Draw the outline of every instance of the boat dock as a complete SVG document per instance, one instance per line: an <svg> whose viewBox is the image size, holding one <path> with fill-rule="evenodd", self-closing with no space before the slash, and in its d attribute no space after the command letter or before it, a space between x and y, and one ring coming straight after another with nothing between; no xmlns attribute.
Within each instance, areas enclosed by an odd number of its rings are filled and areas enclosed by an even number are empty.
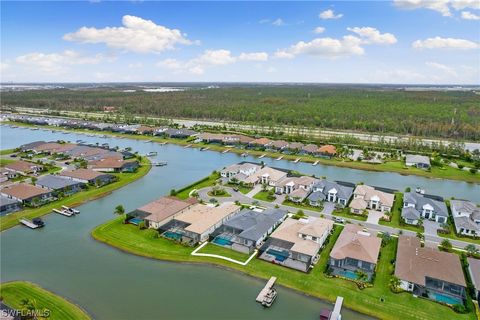
<svg viewBox="0 0 480 320"><path fill-rule="evenodd" d="M65 210L73 212L75 214L79 214L80 212L79 210L71 208L72 207L69 207L62 205L62 208Z"/></svg>
<svg viewBox="0 0 480 320"><path fill-rule="evenodd" d="M267 155L265 154L261 154L263 155L259 156L259 159L263 158Z"/></svg>
<svg viewBox="0 0 480 320"><path fill-rule="evenodd" d="M339 296L337 296L334 308L331 314L330 319L331 320L341 320L341 311L343 303L343 297Z"/></svg>
<svg viewBox="0 0 480 320"><path fill-rule="evenodd" d="M227 153L229 152L229 149L227 149L221 152L224 153L222 154Z"/></svg>
<svg viewBox="0 0 480 320"><path fill-rule="evenodd" d="M22 219L18 220L24 225L32 229L40 228L41 226L42 225L38 225L34 223L33 222L26 219Z"/></svg>
<svg viewBox="0 0 480 320"><path fill-rule="evenodd" d="M166 142L163 142L159 143L159 145L166 145L168 143Z"/></svg>
<svg viewBox="0 0 480 320"><path fill-rule="evenodd" d="M262 290L261 290L256 299L257 302L262 304L263 306L270 307L275 299L277 295L277 291L273 288L275 283L277 279L276 277L272 276Z"/></svg>
<svg viewBox="0 0 480 320"><path fill-rule="evenodd" d="M53 212L61 214L65 216L70 217L74 215L74 213L69 211L65 210L52 209Z"/></svg>
<svg viewBox="0 0 480 320"><path fill-rule="evenodd" d="M193 145L189 144L185 146L184 147L184 148L188 148L192 146Z"/></svg>
<svg viewBox="0 0 480 320"><path fill-rule="evenodd" d="M242 153L241 155L242 157L246 157L250 154L246 153Z"/></svg>
<svg viewBox="0 0 480 320"><path fill-rule="evenodd" d="M167 162L165 161L162 161L158 162L152 162L152 165L155 166L166 166L167 164Z"/></svg>
<svg viewBox="0 0 480 320"><path fill-rule="evenodd" d="M299 162L301 158L298 158L292 162L297 163Z"/></svg>
<svg viewBox="0 0 480 320"><path fill-rule="evenodd" d="M284 158L282 157L284 156L281 156L276 159L274 160L278 161Z"/></svg>
<svg viewBox="0 0 480 320"><path fill-rule="evenodd" d="M210 149L209 147L203 147L205 148L201 148L200 151L206 151Z"/></svg>
<svg viewBox="0 0 480 320"><path fill-rule="evenodd" d="M312 164L312 166L316 166L319 162L318 160L316 161Z"/></svg>

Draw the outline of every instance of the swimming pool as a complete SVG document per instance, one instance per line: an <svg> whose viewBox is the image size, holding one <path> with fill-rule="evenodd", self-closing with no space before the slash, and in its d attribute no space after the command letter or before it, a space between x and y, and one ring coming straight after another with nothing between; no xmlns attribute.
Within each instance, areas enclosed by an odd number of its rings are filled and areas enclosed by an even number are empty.
<svg viewBox="0 0 480 320"><path fill-rule="evenodd" d="M355 280L359 279L358 278L357 274L353 271L347 270L343 270L345 271L337 271L336 273L340 276L350 279Z"/></svg>
<svg viewBox="0 0 480 320"><path fill-rule="evenodd" d="M144 220L137 218L130 218L132 219L128 220L128 222L135 225L140 225L138 224Z"/></svg>
<svg viewBox="0 0 480 320"><path fill-rule="evenodd" d="M166 238L172 239L178 241L180 241L182 238L182 234L175 232L169 231L167 231L163 233L163 236L168 237Z"/></svg>
<svg viewBox="0 0 480 320"><path fill-rule="evenodd" d="M449 296L444 294L438 293L433 293L429 296L433 299L439 302L445 303L450 305L463 304L463 302L461 299Z"/></svg>
<svg viewBox="0 0 480 320"><path fill-rule="evenodd" d="M227 246L232 245L233 242L226 238L217 236L217 237L214 238L212 242L219 245L223 246Z"/></svg>
<svg viewBox="0 0 480 320"><path fill-rule="evenodd" d="M268 249L266 253L274 256L276 261L282 262L288 258L289 254L289 252L285 250L280 251L278 250L272 249Z"/></svg>

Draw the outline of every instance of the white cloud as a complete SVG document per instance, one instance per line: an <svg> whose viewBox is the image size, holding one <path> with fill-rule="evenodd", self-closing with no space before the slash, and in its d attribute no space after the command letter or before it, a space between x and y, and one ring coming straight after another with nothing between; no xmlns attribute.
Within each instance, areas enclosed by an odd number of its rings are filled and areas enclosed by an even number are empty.
<svg viewBox="0 0 480 320"><path fill-rule="evenodd" d="M335 14L335 12L333 10L329 9L320 13L319 16L320 19L339 19L343 17L343 14Z"/></svg>
<svg viewBox="0 0 480 320"><path fill-rule="evenodd" d="M241 53L238 58L239 60L248 61L267 61L268 59L268 54L265 52L253 52L251 53Z"/></svg>
<svg viewBox="0 0 480 320"><path fill-rule="evenodd" d="M272 22L272 25L277 26L281 26L285 25L285 22L280 18L278 18Z"/></svg>
<svg viewBox="0 0 480 320"><path fill-rule="evenodd" d="M122 27L106 27L102 29L98 29L94 27L83 27L72 33L64 34L63 40L94 44L99 43L103 43L112 48L121 49L139 53L159 53L168 50L174 49L177 44L190 45L194 43L186 38L186 35L177 29L172 29L156 24L150 20L146 20L139 17L128 15L122 17Z"/></svg>
<svg viewBox="0 0 480 320"><path fill-rule="evenodd" d="M132 63L128 64L128 68L134 69L138 69L143 67L143 63L142 62L138 62L136 63Z"/></svg>
<svg viewBox="0 0 480 320"><path fill-rule="evenodd" d="M453 16L451 9L457 10L461 10L467 8L476 9L480 9L480 0L394 0L394 4L398 7L404 9L428 9L436 11L440 13L444 16L449 17Z"/></svg>
<svg viewBox="0 0 480 320"><path fill-rule="evenodd" d="M426 62L425 64L429 67L436 69L451 76L457 76L457 72L454 69L454 68L435 62Z"/></svg>
<svg viewBox="0 0 480 320"><path fill-rule="evenodd" d="M323 33L326 29L323 27L319 27L321 26L317 27L312 31L316 34L320 34Z"/></svg>
<svg viewBox="0 0 480 320"><path fill-rule="evenodd" d="M279 50L275 53L275 57L280 58L292 58L297 55L301 54L305 54L320 57L332 58L343 57L354 55L360 55L364 54L364 49L359 45L363 42L361 39L353 36L347 35L341 39L325 38L317 38L309 42L301 41L286 49Z"/></svg>
<svg viewBox="0 0 480 320"><path fill-rule="evenodd" d="M393 34L389 33L385 33L381 34L380 31L375 28L369 27L355 27L346 29L360 36L365 44L393 44L397 42L396 38Z"/></svg>
<svg viewBox="0 0 480 320"><path fill-rule="evenodd" d="M72 65L76 65L97 64L103 61L111 61L115 59L112 57L107 57L102 54L97 54L92 56L88 56L72 50L66 50L60 53L47 53L34 52L19 56L15 60L16 63L45 72L56 73L62 73L66 71L66 67Z"/></svg>
<svg viewBox="0 0 480 320"><path fill-rule="evenodd" d="M0 62L0 71L4 71L10 68L10 64L5 62Z"/></svg>
<svg viewBox="0 0 480 320"><path fill-rule="evenodd" d="M430 38L423 40L417 40L412 43L412 47L416 49L457 49L462 50L475 49L480 47L479 43L464 39L448 38L442 38L438 36L434 38Z"/></svg>
<svg viewBox="0 0 480 320"><path fill-rule="evenodd" d="M462 19L469 20L480 20L480 15L477 15L471 12L467 11L462 11L461 16Z"/></svg>

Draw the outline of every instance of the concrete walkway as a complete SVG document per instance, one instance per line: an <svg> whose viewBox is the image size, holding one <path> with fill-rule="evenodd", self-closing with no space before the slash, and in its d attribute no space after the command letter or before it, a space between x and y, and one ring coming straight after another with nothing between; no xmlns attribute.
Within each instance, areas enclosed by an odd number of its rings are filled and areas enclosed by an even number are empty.
<svg viewBox="0 0 480 320"><path fill-rule="evenodd" d="M262 185L256 185L252 190L245 195L245 196L249 198L253 198L254 194L255 195L262 190Z"/></svg>
<svg viewBox="0 0 480 320"><path fill-rule="evenodd" d="M368 217L366 221L369 223L373 224L378 225L379 221L383 216L384 214L381 212L374 210L369 210Z"/></svg>

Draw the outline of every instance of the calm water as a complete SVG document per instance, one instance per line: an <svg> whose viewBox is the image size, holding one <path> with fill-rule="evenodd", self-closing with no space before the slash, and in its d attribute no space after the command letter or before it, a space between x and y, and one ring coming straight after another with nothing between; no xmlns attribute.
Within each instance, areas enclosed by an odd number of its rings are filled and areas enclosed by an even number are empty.
<svg viewBox="0 0 480 320"><path fill-rule="evenodd" d="M214 170L243 159L236 155L206 152L169 145L165 146L124 139L89 137L84 135L56 133L1 127L1 150L36 140L54 140L61 139L73 141L80 139L91 142L105 142L122 147L130 146L142 153L158 151L158 160L168 160L168 167L154 167L147 176L103 198L78 207L82 213L74 218L68 218L58 215L49 215L44 218L48 226L42 230L33 231L22 227L16 227L1 233L1 281L29 280L64 296L85 308L94 318L101 319L275 319L317 319L321 309L329 304L279 287L279 299L271 309L264 309L253 301L264 282L236 273L208 266L167 263L125 254L91 239L89 232L96 226L113 218L113 208L122 203L128 211L169 192L173 188L178 188L201 178ZM396 174L363 172L355 170L278 161L272 161L272 165L285 167L308 173L349 181L358 181L402 189L407 186L422 186L432 193L468 198L479 202L479 185L401 176ZM364 316L345 310L343 319L368 319ZM268 163L272 160L263 159Z"/></svg>

